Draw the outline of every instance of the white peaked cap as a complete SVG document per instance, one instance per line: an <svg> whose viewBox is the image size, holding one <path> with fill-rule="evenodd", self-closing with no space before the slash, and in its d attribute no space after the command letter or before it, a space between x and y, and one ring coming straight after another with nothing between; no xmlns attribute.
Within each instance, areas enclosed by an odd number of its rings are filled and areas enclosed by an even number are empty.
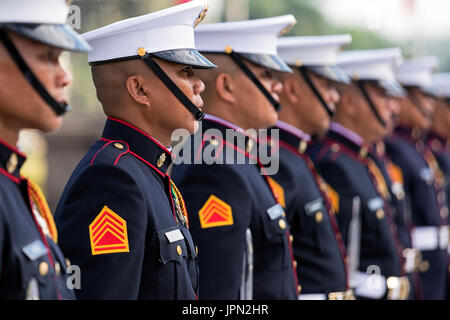
<svg viewBox="0 0 450 320"><path fill-rule="evenodd" d="M352 39L351 35L347 34L343 35L306 36L292 37L285 37L278 39L278 53L287 64L297 66L303 65L308 66L327 66L336 65L337 61L337 56L342 47L350 43Z"/></svg>
<svg viewBox="0 0 450 320"><path fill-rule="evenodd" d="M241 54L246 58L255 63L270 68L281 71L291 71L290 69L277 54L277 38L285 34L295 25L297 21L293 15L285 15L276 17L248 20L209 24L204 24L198 27L195 32L196 38L196 45L199 51L203 52L224 53L228 53L233 52Z"/></svg>
<svg viewBox="0 0 450 320"><path fill-rule="evenodd" d="M349 77L361 80L371 80L395 82L395 69L403 60L400 48L384 48L386 49L364 50L357 50L341 52L338 56L338 66L346 72Z"/></svg>
<svg viewBox="0 0 450 320"><path fill-rule="evenodd" d="M212 52L224 52L229 48L238 53L245 53L277 55L277 38L296 24L296 18L292 15L286 15L282 16L250 20L208 24L203 24L196 29L196 44L199 51Z"/></svg>
<svg viewBox="0 0 450 320"><path fill-rule="evenodd" d="M429 92L437 96L443 97L450 98L450 73L435 73L434 75L433 73L431 80L431 84L428 89L428 93Z"/></svg>
<svg viewBox="0 0 450 320"><path fill-rule="evenodd" d="M69 13L69 8L66 0L0 0L0 23L23 23L46 24L65 24Z"/></svg>
<svg viewBox="0 0 450 320"><path fill-rule="evenodd" d="M403 85L408 86L416 86L425 89L431 84L432 78L432 72L438 67L439 63L439 59L434 56L423 56L404 61L405 62L396 69L396 76L397 80Z"/></svg>
<svg viewBox="0 0 450 320"><path fill-rule="evenodd" d="M69 11L68 0L0 0L0 29L7 29L39 42L65 50L82 52L86 52L90 50L90 46L69 26L66 23Z"/></svg>
<svg viewBox="0 0 450 320"><path fill-rule="evenodd" d="M138 49L143 48L148 53L166 52L168 54L160 57L162 58L176 62L189 64L191 57L185 61L173 52L179 50L184 50L190 55L195 54L194 28L203 18L208 7L206 0L194 0L189 2L148 14L120 21L94 30L83 34L84 39L91 45L93 49L88 56L88 61L92 62L105 61L137 56ZM199 61L202 60L202 55L194 58ZM205 63L210 62L203 58Z"/></svg>

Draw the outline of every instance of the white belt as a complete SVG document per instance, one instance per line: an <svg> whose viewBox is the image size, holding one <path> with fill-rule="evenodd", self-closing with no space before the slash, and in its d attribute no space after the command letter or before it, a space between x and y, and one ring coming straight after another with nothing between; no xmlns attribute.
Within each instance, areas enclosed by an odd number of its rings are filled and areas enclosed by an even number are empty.
<svg viewBox="0 0 450 320"><path fill-rule="evenodd" d="M301 294L298 296L298 300L355 300L355 298L352 290L351 289L344 292L332 292L327 295L327 294L323 293L305 294Z"/></svg>
<svg viewBox="0 0 450 320"><path fill-rule="evenodd" d="M411 234L412 242L412 246L422 251L441 249L442 250L448 250L449 238L449 226L442 226L438 227L434 226L427 226L425 227L417 227L413 229Z"/></svg>
<svg viewBox="0 0 450 320"><path fill-rule="evenodd" d="M361 272L355 272L355 281L356 285L354 290L356 295L362 297L373 299L382 299L387 292L387 299L392 300L405 300L408 298L410 290L410 284L407 277L388 277L387 279L382 275L374 273L375 274L369 274Z"/></svg>
<svg viewBox="0 0 450 320"><path fill-rule="evenodd" d="M318 293L316 294L301 294L298 296L298 300L327 300L326 294Z"/></svg>

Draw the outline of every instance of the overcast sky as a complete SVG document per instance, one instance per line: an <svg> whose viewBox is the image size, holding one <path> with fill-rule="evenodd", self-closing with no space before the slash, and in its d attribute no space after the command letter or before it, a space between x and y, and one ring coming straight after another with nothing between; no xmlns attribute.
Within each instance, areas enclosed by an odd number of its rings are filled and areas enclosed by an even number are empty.
<svg viewBox="0 0 450 320"><path fill-rule="evenodd" d="M326 17L336 24L350 26L365 27L380 32L381 34L394 40L406 40L415 37L438 37L450 40L450 0L315 0L314 2Z"/></svg>

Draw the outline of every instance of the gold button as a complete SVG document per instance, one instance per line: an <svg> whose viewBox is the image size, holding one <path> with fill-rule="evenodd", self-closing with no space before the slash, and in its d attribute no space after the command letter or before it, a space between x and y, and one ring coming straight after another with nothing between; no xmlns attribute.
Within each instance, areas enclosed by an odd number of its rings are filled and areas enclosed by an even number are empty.
<svg viewBox="0 0 450 320"><path fill-rule="evenodd" d="M306 151L307 147L307 141L306 143L303 139L302 142L301 140L298 146L298 152L302 154Z"/></svg>
<svg viewBox="0 0 450 320"><path fill-rule="evenodd" d="M333 143L331 146L331 150L334 152L338 152L340 149L339 145L337 143Z"/></svg>
<svg viewBox="0 0 450 320"><path fill-rule="evenodd" d="M293 243L294 237L293 239L293 235L290 235L289 237L290 243Z"/></svg>
<svg viewBox="0 0 450 320"><path fill-rule="evenodd" d="M143 56L146 54L146 49L142 47L139 47L137 51L138 55L142 57Z"/></svg>
<svg viewBox="0 0 450 320"><path fill-rule="evenodd" d="M225 53L229 54L233 53L231 52L233 51L231 46L229 45L228 44L225 48Z"/></svg>
<svg viewBox="0 0 450 320"><path fill-rule="evenodd" d="M195 246L195 250L197 256L198 254L198 246Z"/></svg>
<svg viewBox="0 0 450 320"><path fill-rule="evenodd" d="M279 227L284 230L286 227L286 222L282 219L280 219L279 222Z"/></svg>
<svg viewBox="0 0 450 320"><path fill-rule="evenodd" d="M253 140L249 139L246 146L246 150L244 150L248 153L250 153L254 145L254 144Z"/></svg>
<svg viewBox="0 0 450 320"><path fill-rule="evenodd" d="M124 149L124 148L123 144L119 143L114 143L114 147L118 149Z"/></svg>
<svg viewBox="0 0 450 320"><path fill-rule="evenodd" d="M67 257L65 260L67 268L68 267L72 266L71 265L71 263L69 259Z"/></svg>
<svg viewBox="0 0 450 320"><path fill-rule="evenodd" d="M283 218L286 217L286 213L284 211L281 215Z"/></svg>
<svg viewBox="0 0 450 320"><path fill-rule="evenodd" d="M219 143L215 138L211 138L210 140L210 144L214 146L218 146L219 144Z"/></svg>
<svg viewBox="0 0 450 320"><path fill-rule="evenodd" d="M162 153L157 161L157 165L158 167L162 167L166 159L166 154L164 153Z"/></svg>
<svg viewBox="0 0 450 320"><path fill-rule="evenodd" d="M384 217L384 211L383 209L379 209L376 211L376 215L379 220L383 219Z"/></svg>
<svg viewBox="0 0 450 320"><path fill-rule="evenodd" d="M9 158L8 162L7 163L7 170L9 173L13 173L16 169L18 164L18 158L16 154L14 153L12 153Z"/></svg>
<svg viewBox="0 0 450 320"><path fill-rule="evenodd" d="M420 263L420 267L419 268L421 272L426 272L429 268L429 262L426 260L425 260Z"/></svg>
<svg viewBox="0 0 450 320"><path fill-rule="evenodd" d="M182 254L182 249L180 245L177 245L176 249L177 251L177 253L180 257Z"/></svg>
<svg viewBox="0 0 450 320"><path fill-rule="evenodd" d="M43 276L47 275L47 274L49 270L49 265L45 262L41 262L39 265L39 272L41 276Z"/></svg>
<svg viewBox="0 0 450 320"><path fill-rule="evenodd" d="M315 214L315 219L317 223L318 223L322 222L323 218L323 213L320 211Z"/></svg>
<svg viewBox="0 0 450 320"><path fill-rule="evenodd" d="M368 152L367 148L364 146L362 147L361 148L359 152L359 157L361 158L365 158L367 156Z"/></svg>
<svg viewBox="0 0 450 320"><path fill-rule="evenodd" d="M296 269L298 265L297 261L295 259L293 262L294 269Z"/></svg>
<svg viewBox="0 0 450 320"><path fill-rule="evenodd" d="M298 285L297 290L298 290L298 294L300 294L302 290L302 289L301 285Z"/></svg>
<svg viewBox="0 0 450 320"><path fill-rule="evenodd" d="M55 272L58 277L60 274L61 268L59 263L57 262L55 262Z"/></svg>

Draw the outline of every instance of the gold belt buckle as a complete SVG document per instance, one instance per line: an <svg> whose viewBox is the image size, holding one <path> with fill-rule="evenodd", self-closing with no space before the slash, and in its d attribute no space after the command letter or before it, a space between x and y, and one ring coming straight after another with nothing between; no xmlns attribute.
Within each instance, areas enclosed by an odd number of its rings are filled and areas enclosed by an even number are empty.
<svg viewBox="0 0 450 320"><path fill-rule="evenodd" d="M328 295L328 300L344 300L344 293L342 292L330 292Z"/></svg>
<svg viewBox="0 0 450 320"><path fill-rule="evenodd" d="M387 298L390 300L407 300L409 296L410 290L410 286L409 279L406 277L389 277L387 280L388 293Z"/></svg>
<svg viewBox="0 0 450 320"><path fill-rule="evenodd" d="M344 293L344 300L355 300L355 297L352 289L350 289L345 292Z"/></svg>

